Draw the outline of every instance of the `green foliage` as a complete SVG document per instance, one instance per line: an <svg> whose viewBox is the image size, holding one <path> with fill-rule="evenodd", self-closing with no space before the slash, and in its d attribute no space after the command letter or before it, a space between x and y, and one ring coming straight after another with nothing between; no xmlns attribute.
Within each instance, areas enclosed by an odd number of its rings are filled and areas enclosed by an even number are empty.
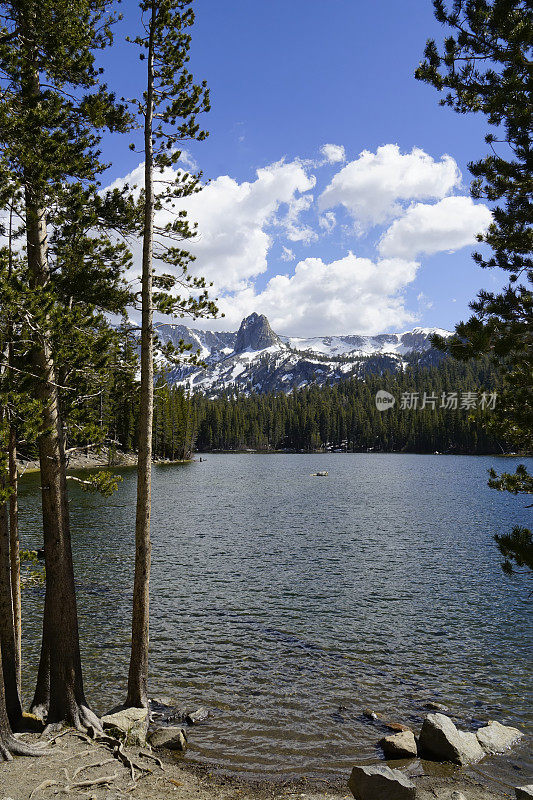
<svg viewBox="0 0 533 800"><path fill-rule="evenodd" d="M533 86L533 6L526 0L434 0L435 18L451 31L440 51L433 40L427 42L424 60L416 71L416 77L446 92L440 103L462 113L483 113L491 127L485 138L490 152L483 158L468 165L473 177L471 191L473 198L485 198L492 206L493 220L486 233L478 236L478 241L491 248L474 254L474 261L484 268L500 267L508 274L509 283L501 293L482 291L471 305L473 317L456 325L456 337L446 345L441 339L434 343L462 360L489 353L497 360L505 357L508 368L505 372L501 406L490 421L490 429L524 452L533 451L533 291L533 236L531 195L533 186L533 170L531 97ZM524 556L524 538L529 533L526 529L516 528L508 537L496 537L506 560L504 567L508 572L513 550L521 564L532 566ZM510 476L492 474L489 486L514 492L518 482L528 480L524 474L512 480Z"/></svg>
<svg viewBox="0 0 533 800"><path fill-rule="evenodd" d="M467 409L446 409L441 406L442 393L474 391L479 395L498 389L500 378L489 358L464 364L448 359L431 368L411 367L400 373L385 372L360 379L352 378L333 385L311 385L290 393L236 394L228 391L219 398L211 399L201 394L188 395L182 387L171 387L161 380L156 387L154 414L153 451L156 456L171 459L188 457L195 441L198 451L251 449L266 451L284 450L307 451L317 450L472 453L487 453L505 449L506 442L496 439L485 430L484 419L494 411L474 413ZM416 392L422 402L424 393L437 397L436 408L400 409L400 400L403 392ZM380 388L396 396L396 405L382 413L376 408L375 395Z"/></svg>
<svg viewBox="0 0 533 800"><path fill-rule="evenodd" d="M46 576L46 571L44 566L40 562L37 551L33 550L20 550L21 574L21 586L23 589L33 586L41 586L45 584Z"/></svg>
<svg viewBox="0 0 533 800"><path fill-rule="evenodd" d="M531 229L531 113L533 22L533 8L527 0L454 0L448 3L443 0L434 0L435 17L453 33L446 37L441 51L433 40L426 43L425 59L416 71L416 78L430 83L446 95L439 102L461 113L483 113L493 130L485 137L491 153L468 166L475 178L472 188L474 197L484 197L498 205L493 207L494 220L487 233L478 238L490 246L492 252L488 257L480 253L473 257L483 267L497 266L509 272L513 284L532 267L533 233ZM488 294L480 298L482 311L496 299L496 295ZM519 297L525 290L516 287L514 294ZM502 309L510 298L501 297Z"/></svg>
<svg viewBox="0 0 533 800"><path fill-rule="evenodd" d="M507 438L513 438L522 451L533 450L533 394L531 383L533 368L533 296L532 291L533 269L533 238L531 194L533 185L531 94L533 87L533 7L525 0L456 0L448 4L441 0L434 0L435 15L453 34L446 38L441 52L434 41L428 41L424 60L416 71L416 77L447 93L440 102L462 113L483 113L492 129L485 138L490 150L487 156L468 165L474 177L472 195L487 199L492 207L493 221L486 233L477 238L491 249L474 254L474 260L483 268L499 267L509 275L509 285L500 293L482 291L471 305L474 316L456 326L457 336L448 343L448 349L456 358L472 358L481 353L493 355L496 359L509 357L500 416L494 418Z"/></svg>
<svg viewBox="0 0 533 800"><path fill-rule="evenodd" d="M508 574L513 574L515 567L526 567L533 571L533 545L532 532L525 527L515 526L510 534L494 536L499 549L505 560L502 564L503 570ZM491 488L516 494L533 494L533 477L529 475L525 465L519 465L514 473L504 473L498 476L492 468L489 472L490 476L488 484Z"/></svg>
<svg viewBox="0 0 533 800"><path fill-rule="evenodd" d="M36 443L39 430L41 405L27 390L28 382L33 374L31 368L20 357L24 317L26 306L26 295L24 285L21 280L22 264L20 258L15 258L6 246L0 249L0 445L0 451L6 456L9 427L15 427L19 439L24 442L28 450ZM3 472L7 469L6 464L2 464Z"/></svg>
<svg viewBox="0 0 533 800"><path fill-rule="evenodd" d="M190 459L193 453L197 432L197 424L195 420L194 409L190 399L181 387L170 387L161 379L157 382L154 400L153 436L153 453L157 457L173 461Z"/></svg>
<svg viewBox="0 0 533 800"><path fill-rule="evenodd" d="M98 493L107 498L111 496L118 488L119 483L123 480L122 476L115 474L108 470L100 470L92 474L87 476L83 479L72 475L67 475L68 479L74 481L80 485L82 491L89 493Z"/></svg>
<svg viewBox="0 0 533 800"><path fill-rule="evenodd" d="M500 535L495 536L498 547L505 560L502 564L502 568L507 574L512 575L515 571L515 567L526 567L529 571L533 570L533 536L531 530L525 528L520 526L515 526L510 534Z"/></svg>
<svg viewBox="0 0 533 800"><path fill-rule="evenodd" d="M3 0L0 4L0 77L3 87L0 109L0 142L2 146L3 179L9 178L17 186L31 186L32 195L43 200L44 207L52 208L57 193L63 190L66 175L79 181L92 181L105 168L99 160L97 129L126 131L129 121L127 111L101 83L93 52L111 44L112 3L107 0L77 0L75 8L69 0ZM39 75L38 102L28 102L34 76L29 56Z"/></svg>
<svg viewBox="0 0 533 800"><path fill-rule="evenodd" d="M201 129L196 119L197 115L210 110L208 89L205 81L195 85L192 74L187 69L191 39L190 30L194 22L194 13L192 9L192 0L142 0L139 4L142 13L150 19L145 27L146 35L135 37L132 41L141 48L140 59L144 60L151 36L154 49L154 73L157 95L158 122L154 129L154 138L161 143L155 165L161 169L176 164L181 154L175 148L182 142L188 139L204 140L208 134ZM142 100L135 101L140 115L144 116L147 97L143 96Z"/></svg>
<svg viewBox="0 0 533 800"><path fill-rule="evenodd" d="M143 93L142 97L130 101L137 116L144 121L152 115L153 168L159 174L155 208L166 221L154 227L153 262L171 269L161 273L153 273L153 301L155 310L166 315L200 317L216 316L218 312L215 302L209 299L208 286L204 278L193 274L189 268L195 258L180 244L196 236L196 225L189 222L185 212L179 205L179 201L201 190L201 174L192 174L180 169L174 170L181 156L181 144L188 140L203 141L209 134L200 128L197 117L210 110L209 95L205 80L197 85L187 67L191 40L190 28L195 20L191 0L143 0L139 4L143 17L144 34L127 40L139 47L141 61L150 55L149 69L153 71L153 94ZM180 360L187 348L180 347L171 355ZM140 192L140 208L142 212L144 202L144 192ZM194 356L190 363L196 363Z"/></svg>
<svg viewBox="0 0 533 800"><path fill-rule="evenodd" d="M502 491L506 491L514 494L523 493L533 493L533 477L529 475L524 465L519 465L514 473L503 473L498 476L494 469L489 470L490 478L488 482L489 487Z"/></svg>
<svg viewBox="0 0 533 800"><path fill-rule="evenodd" d="M74 5L62 0L26 0L0 3L0 138L0 196L10 212L9 245L4 260L8 264L0 275L3 305L9 306L5 334L13 351L8 378L17 386L18 398L37 398L37 382L32 365L33 355L46 339L53 355L67 445L100 440L103 426L96 418L90 398L102 394L108 379L110 358L117 335L106 321L105 312L124 313L133 296L123 276L132 259L126 244L117 237L136 231L139 210L126 190L100 193L99 176L107 166L100 161L99 142L101 130L127 131L132 121L125 105L117 101L101 81L94 53L112 42L113 4L108 0L81 0ZM51 230L47 240L47 275L39 281L29 275L25 251L15 241L25 236L28 210L33 205L43 216L42 223ZM12 401L24 447L40 433L38 399L32 409ZM35 429L31 438L19 427L30 422Z"/></svg>

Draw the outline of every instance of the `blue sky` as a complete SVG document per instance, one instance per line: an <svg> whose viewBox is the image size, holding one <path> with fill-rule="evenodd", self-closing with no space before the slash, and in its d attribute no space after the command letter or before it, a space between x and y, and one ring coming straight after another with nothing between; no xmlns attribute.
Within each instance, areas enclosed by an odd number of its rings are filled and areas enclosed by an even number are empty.
<svg viewBox="0 0 533 800"><path fill-rule="evenodd" d="M476 268L470 257L474 232L488 223L488 210L474 206L468 196L468 161L484 154L485 119L457 114L438 105L438 93L412 77L429 36L442 40L443 31L434 18L430 0L330 0L326 3L315 0L196 0L190 65L196 79L206 79L211 91L212 111L203 120L211 135L205 143L186 143L190 163L195 163L210 183L187 210L200 224L200 238L192 248L197 256L196 269L213 280L227 318L201 326L234 329L242 316L252 311L265 312L278 332L296 335L372 332L407 329L416 325L448 328L468 314L468 303L480 288L499 285L501 277ZM115 46L104 57L108 83L121 95L135 96L145 76L135 48L123 42L125 34L135 34L138 12L135 0L123 0L124 22L116 28ZM139 156L126 149L131 137L106 137L103 156L111 163L106 182L140 177Z"/></svg>

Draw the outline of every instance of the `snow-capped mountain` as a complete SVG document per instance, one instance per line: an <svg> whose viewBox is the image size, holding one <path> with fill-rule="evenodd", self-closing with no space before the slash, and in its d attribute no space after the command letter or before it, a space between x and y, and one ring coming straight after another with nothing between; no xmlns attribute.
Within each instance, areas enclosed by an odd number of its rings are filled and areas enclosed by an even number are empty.
<svg viewBox="0 0 533 800"><path fill-rule="evenodd" d="M447 338L452 333L438 328L415 328L409 332L366 336L355 335L305 338L280 336L274 332L265 316L253 313L242 321L238 332L212 332L189 328L183 325L161 324L158 329L161 340L177 345L181 340L192 345L193 352L198 351L206 367L180 367L172 370L168 378L171 383L184 386L194 391L198 390L214 396L227 389L249 392L283 391L288 392L312 383L321 384L334 382L348 377L363 377L367 374L400 369L404 364L413 362L430 365L442 356L431 347L429 337L435 333Z"/></svg>

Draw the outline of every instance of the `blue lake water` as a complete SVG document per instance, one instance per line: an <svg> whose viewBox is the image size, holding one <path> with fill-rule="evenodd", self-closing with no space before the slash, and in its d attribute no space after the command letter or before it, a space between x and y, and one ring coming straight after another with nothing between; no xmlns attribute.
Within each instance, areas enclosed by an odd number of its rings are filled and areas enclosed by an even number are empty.
<svg viewBox="0 0 533 800"><path fill-rule="evenodd" d="M261 777L345 778L353 762L377 758L382 729L362 716L365 708L418 728L429 700L445 703L466 729L492 717L532 733L532 599L522 581L504 576L492 535L526 522L525 499L487 489L487 468L512 471L520 460L477 457L359 454L295 455L207 455L202 463L153 467L153 545L150 695L171 695L179 704L208 706L210 721L191 730L189 760ZM71 507L86 693L100 712L124 698L128 659L135 503L135 470L122 470L124 481L111 501L71 488ZM515 784L533 776L530 737L510 754L484 761L479 768L492 779ZM32 589L24 595L25 687L29 699L38 657L42 592ZM27 475L21 485L21 523L24 547L40 547L39 475ZM318 470L329 470L328 478L311 477Z"/></svg>

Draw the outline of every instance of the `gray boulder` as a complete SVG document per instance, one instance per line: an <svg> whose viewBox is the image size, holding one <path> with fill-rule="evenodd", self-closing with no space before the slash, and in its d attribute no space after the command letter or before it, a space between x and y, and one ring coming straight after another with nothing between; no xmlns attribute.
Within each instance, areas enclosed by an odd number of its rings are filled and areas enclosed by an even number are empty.
<svg viewBox="0 0 533 800"><path fill-rule="evenodd" d="M165 748L171 750L185 751L187 747L187 738L184 730L178 727L170 726L156 729L149 737L149 742L152 747L157 748Z"/></svg>
<svg viewBox="0 0 533 800"><path fill-rule="evenodd" d="M168 708L173 708L176 704L174 698L167 696L159 696L161 697L154 698L150 700L150 704L154 704L160 706Z"/></svg>
<svg viewBox="0 0 533 800"><path fill-rule="evenodd" d="M485 754L475 734L459 731L450 718L440 713L434 713L426 715L419 738L419 746L421 754L439 761L449 761L460 765L464 765L477 762L483 758Z"/></svg>
<svg viewBox="0 0 533 800"><path fill-rule="evenodd" d="M379 744L386 758L391 759L414 758L417 754L417 745L413 731L403 731L401 732L387 736L380 740Z"/></svg>
<svg viewBox="0 0 533 800"><path fill-rule="evenodd" d="M193 725L198 724L208 719L209 714L208 710L204 707L200 707L196 711L186 714L185 720L188 724Z"/></svg>
<svg viewBox="0 0 533 800"><path fill-rule="evenodd" d="M383 765L373 765L371 766L354 766L348 784L350 789L356 800L416 800L416 789L414 783L400 771Z"/></svg>
<svg viewBox="0 0 533 800"><path fill-rule="evenodd" d="M124 740L126 744L143 746L146 742L146 738L149 721L149 714L148 709L141 709L140 708L126 708L102 717L101 722L104 729L107 730L117 737Z"/></svg>
<svg viewBox="0 0 533 800"><path fill-rule="evenodd" d="M476 734L478 741L485 752L491 754L503 753L522 737L522 732L516 728L502 725L500 722L490 720L488 724L477 731Z"/></svg>
<svg viewBox="0 0 533 800"><path fill-rule="evenodd" d="M533 798L533 784L529 784L521 787L516 787L515 790L516 800L530 800L530 798Z"/></svg>

